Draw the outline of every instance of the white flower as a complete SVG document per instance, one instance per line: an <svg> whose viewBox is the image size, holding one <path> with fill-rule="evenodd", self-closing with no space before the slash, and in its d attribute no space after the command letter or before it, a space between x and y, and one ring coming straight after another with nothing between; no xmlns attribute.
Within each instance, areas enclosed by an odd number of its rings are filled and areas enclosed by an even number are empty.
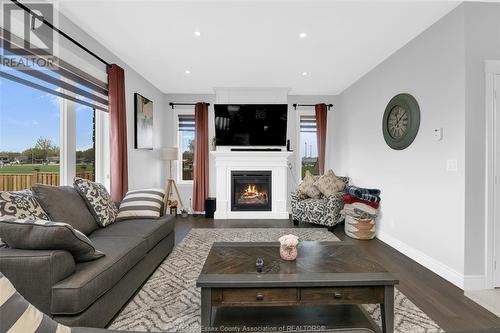
<svg viewBox="0 0 500 333"><path fill-rule="evenodd" d="M278 239L281 245L281 246L288 247L293 247L297 246L299 242L299 238L296 236L292 234L288 234L283 236Z"/></svg>

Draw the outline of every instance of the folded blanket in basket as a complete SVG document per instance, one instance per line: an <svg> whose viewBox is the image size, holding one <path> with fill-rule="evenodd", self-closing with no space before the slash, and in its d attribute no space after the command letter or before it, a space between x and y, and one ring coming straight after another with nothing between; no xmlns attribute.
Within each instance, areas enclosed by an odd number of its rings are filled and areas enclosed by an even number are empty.
<svg viewBox="0 0 500 333"><path fill-rule="evenodd" d="M345 191L346 193L359 197L363 194L367 194L375 196L380 196L381 192L379 189L374 189L362 188L354 186L346 186Z"/></svg>
<svg viewBox="0 0 500 333"><path fill-rule="evenodd" d="M378 214L378 209L369 206L362 203L356 202L358 203L347 204L345 205L341 214L348 215L358 218L376 218Z"/></svg>
<svg viewBox="0 0 500 333"><path fill-rule="evenodd" d="M345 204L350 204L355 202L359 202L365 204L374 208L378 208L380 204L380 202L372 202L363 200L355 196L348 194L343 194L343 199Z"/></svg>

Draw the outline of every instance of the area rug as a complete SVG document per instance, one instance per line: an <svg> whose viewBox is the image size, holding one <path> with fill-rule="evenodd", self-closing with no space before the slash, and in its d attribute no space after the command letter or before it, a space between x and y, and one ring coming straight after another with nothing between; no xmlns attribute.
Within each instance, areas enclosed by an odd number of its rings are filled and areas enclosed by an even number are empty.
<svg viewBox="0 0 500 333"><path fill-rule="evenodd" d="M192 229L180 244L176 246L170 256L163 262L138 293L121 312L109 327L113 329L137 331L200 332L200 290L194 286L213 242L219 241L230 242L245 241L249 242L276 241L280 236L291 233L295 234L302 240L335 241L339 240L335 235L322 228L299 228L289 229L267 228L237 228L232 229ZM405 333L410 332L414 333L419 332L431 333L443 331L439 326L406 297L403 293L396 289L395 294L395 332ZM380 325L380 309L378 305L364 305L365 309Z"/></svg>

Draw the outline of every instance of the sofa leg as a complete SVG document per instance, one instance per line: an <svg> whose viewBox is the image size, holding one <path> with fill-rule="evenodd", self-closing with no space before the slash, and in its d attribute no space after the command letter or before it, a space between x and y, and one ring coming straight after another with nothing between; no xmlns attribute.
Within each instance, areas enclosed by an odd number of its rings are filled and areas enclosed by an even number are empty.
<svg viewBox="0 0 500 333"><path fill-rule="evenodd" d="M299 225L299 220L294 219L293 222L294 225L297 226Z"/></svg>

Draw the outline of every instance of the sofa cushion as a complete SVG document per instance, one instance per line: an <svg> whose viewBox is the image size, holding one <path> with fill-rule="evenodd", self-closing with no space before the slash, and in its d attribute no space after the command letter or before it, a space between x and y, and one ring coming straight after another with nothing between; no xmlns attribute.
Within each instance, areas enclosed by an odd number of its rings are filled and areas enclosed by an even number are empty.
<svg viewBox="0 0 500 333"><path fill-rule="evenodd" d="M134 219L140 218L151 219L160 217L161 213L162 204L164 196L164 191L159 189L144 189L142 190L138 190L128 191L126 195L120 204L117 220Z"/></svg>
<svg viewBox="0 0 500 333"><path fill-rule="evenodd" d="M89 180L76 177L74 181L74 187L85 201L96 222L100 227L104 227L115 222L116 216L118 212L116 206L104 185Z"/></svg>
<svg viewBox="0 0 500 333"><path fill-rule="evenodd" d="M38 219L49 220L49 217L36 199L31 191L26 190L24 191L0 192L0 217L12 217L22 219Z"/></svg>
<svg viewBox="0 0 500 333"><path fill-rule="evenodd" d="M45 211L49 216L52 221L61 222L69 224L75 229L78 230L86 235L87 235L99 228L94 219L85 202L77 191L72 186L53 186L41 184L36 184L31 186L36 198Z"/></svg>
<svg viewBox="0 0 500 333"><path fill-rule="evenodd" d="M82 262L94 260L105 255L95 248L91 241L85 235L68 224L64 223L47 221L48 220L28 220L12 218L0 220L0 236L5 244L12 248L18 249L37 250L66 250L72 254L76 262Z"/></svg>
<svg viewBox="0 0 500 333"><path fill-rule="evenodd" d="M76 314L82 312L87 308L96 300L109 290L135 265L145 256L147 252L145 240L139 237L100 236L90 235L90 238L97 248L106 253L106 256L95 261L77 264L74 274L56 284L52 287L51 314Z"/></svg>
<svg viewBox="0 0 500 333"><path fill-rule="evenodd" d="M307 170L305 174L304 178L301 183L297 186L298 191L306 195L311 198L318 198L321 196L321 192L319 190L314 184L318 177L313 175Z"/></svg>
<svg viewBox="0 0 500 333"><path fill-rule="evenodd" d="M175 223L172 216L165 216L159 219L139 219L119 221L103 229L96 230L91 236L128 236L135 237L133 236L144 238L147 244L147 250L149 251L165 237L173 231Z"/></svg>
<svg viewBox="0 0 500 333"><path fill-rule="evenodd" d="M44 314L31 304L18 293L10 281L0 272L0 332L25 332L70 333L72 329L56 322L48 316Z"/></svg>

